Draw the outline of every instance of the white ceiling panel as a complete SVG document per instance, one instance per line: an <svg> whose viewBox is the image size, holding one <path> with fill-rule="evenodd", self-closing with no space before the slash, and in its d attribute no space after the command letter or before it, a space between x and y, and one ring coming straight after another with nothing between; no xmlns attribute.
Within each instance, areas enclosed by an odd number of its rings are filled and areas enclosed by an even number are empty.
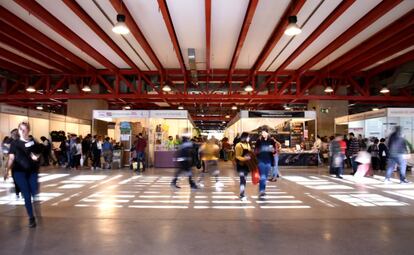
<svg viewBox="0 0 414 255"><path fill-rule="evenodd" d="M331 13L341 2L343 0L330 0L328 1L323 1L321 5L302 27L302 33L294 37L292 41L288 45L277 57L273 62L274 63L270 66L263 65L263 69L267 71L275 71L307 38L316 30L319 26ZM307 15L302 15L302 13L299 13L300 17L307 18L313 13L308 12L314 10L311 8L307 8ZM316 5L313 7L315 8L318 6Z"/></svg>
<svg viewBox="0 0 414 255"><path fill-rule="evenodd" d="M271 34L281 18L290 1L288 0L282 0L278 1L270 0L261 0L258 4L244 44L241 50L237 64L235 69L249 69L251 68L261 52Z"/></svg>
<svg viewBox="0 0 414 255"><path fill-rule="evenodd" d="M318 70L322 68L328 64L341 56L353 48L369 38L379 31L387 26L413 9L414 9L414 1L410 0L408 1L404 1L398 5L379 19L360 33L352 39L336 50L320 62L311 68Z"/></svg>
<svg viewBox="0 0 414 255"><path fill-rule="evenodd" d="M274 59L278 57L281 52L289 43L292 38L291 36L286 36L288 35L283 34L279 41L273 49L263 64L258 70L263 71L267 69L272 63ZM297 15L298 20L297 24L301 27L305 21L316 7L317 7L321 0L308 0L310 1L306 1L304 5L301 9Z"/></svg>
<svg viewBox="0 0 414 255"><path fill-rule="evenodd" d="M104 67L84 52L82 51L70 42L61 36L53 30L47 25L38 19L33 15L32 15L13 1L3 1L2 4L4 7L26 22L62 46L94 67L100 69L104 69Z"/></svg>
<svg viewBox="0 0 414 255"><path fill-rule="evenodd" d="M412 46L408 48L395 54L388 57L362 70L362 71L366 71L371 69L377 66L387 62L400 56L413 50L414 50L414 46Z"/></svg>
<svg viewBox="0 0 414 255"><path fill-rule="evenodd" d="M164 68L179 68L180 66L176 55L167 29L158 5L157 0L124 0L124 2L135 21L158 58Z"/></svg>
<svg viewBox="0 0 414 255"><path fill-rule="evenodd" d="M241 29L248 5L249 1L247 0L212 0L211 29L211 50L212 54L211 59L211 64L212 68L229 68Z"/></svg>
<svg viewBox="0 0 414 255"><path fill-rule="evenodd" d="M310 59L322 50L343 33L356 22L365 15L372 9L382 1L380 0L360 0L356 2L335 21L331 26L322 33L316 41L315 41L304 50L301 55L288 66L287 69L298 69Z"/></svg>
<svg viewBox="0 0 414 255"><path fill-rule="evenodd" d="M86 42L112 63L119 68L130 68L118 55L91 29L68 7L61 1L54 1L52 2L48 0L36 0L40 4L53 15L56 17L64 24Z"/></svg>
<svg viewBox="0 0 414 255"><path fill-rule="evenodd" d="M110 37L126 54L141 70L156 70L155 67L138 42L137 42L132 34L124 35L124 36L113 33L112 30L113 24L117 23L116 22L116 17L117 13L108 0L88 1L81 0L77 0L78 3ZM99 8L103 10L105 14L103 14ZM130 45L127 43L130 42ZM95 1L97 4L96 6Z"/></svg>
<svg viewBox="0 0 414 255"><path fill-rule="evenodd" d="M8 45L4 44L0 42L0 48L6 49L6 50L11 52L17 55L26 59L30 60L30 61L47 68L49 69L53 69L58 70L58 69L34 58L21 52L20 51L13 48Z"/></svg>
<svg viewBox="0 0 414 255"><path fill-rule="evenodd" d="M205 0L167 0L168 7L181 50L187 69L189 68L188 53L188 48L194 48L196 52L196 63L206 62L206 34L205 11Z"/></svg>

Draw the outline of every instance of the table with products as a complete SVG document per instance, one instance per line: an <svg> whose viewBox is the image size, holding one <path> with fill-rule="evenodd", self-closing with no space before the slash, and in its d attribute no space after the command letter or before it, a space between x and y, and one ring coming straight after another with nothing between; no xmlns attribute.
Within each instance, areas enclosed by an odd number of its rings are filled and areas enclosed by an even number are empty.
<svg viewBox="0 0 414 255"><path fill-rule="evenodd" d="M299 152L288 150L284 150L279 153L279 158L278 165L281 166L292 166L296 167L297 166L306 167L310 166L311 167L317 167L318 165L318 153L314 151L299 151Z"/></svg>

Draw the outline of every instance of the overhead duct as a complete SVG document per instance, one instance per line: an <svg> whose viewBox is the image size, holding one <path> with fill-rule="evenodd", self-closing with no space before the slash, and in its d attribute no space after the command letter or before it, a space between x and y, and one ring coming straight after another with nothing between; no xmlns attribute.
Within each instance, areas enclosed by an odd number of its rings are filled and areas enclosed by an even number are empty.
<svg viewBox="0 0 414 255"><path fill-rule="evenodd" d="M194 48L188 48L188 56L189 66L190 68L191 80L194 84L197 83L198 80L197 73L196 59L195 50Z"/></svg>

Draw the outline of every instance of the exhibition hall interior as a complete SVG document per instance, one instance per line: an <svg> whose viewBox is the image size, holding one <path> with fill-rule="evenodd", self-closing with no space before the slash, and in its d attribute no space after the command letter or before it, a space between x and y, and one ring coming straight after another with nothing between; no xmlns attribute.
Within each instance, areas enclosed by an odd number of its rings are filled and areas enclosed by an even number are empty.
<svg viewBox="0 0 414 255"><path fill-rule="evenodd" d="M410 254L414 236L414 0L0 0L0 254L178 254Z"/></svg>

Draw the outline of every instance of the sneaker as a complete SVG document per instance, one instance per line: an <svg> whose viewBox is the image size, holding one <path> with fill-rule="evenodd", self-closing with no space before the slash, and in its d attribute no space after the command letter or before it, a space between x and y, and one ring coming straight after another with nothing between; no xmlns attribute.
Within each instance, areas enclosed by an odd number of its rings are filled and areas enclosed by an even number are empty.
<svg viewBox="0 0 414 255"><path fill-rule="evenodd" d="M245 196L240 196L240 200L244 202L248 200L247 199Z"/></svg>
<svg viewBox="0 0 414 255"><path fill-rule="evenodd" d="M170 185L171 187L177 189L179 189L182 188L175 183L171 183Z"/></svg>
<svg viewBox="0 0 414 255"><path fill-rule="evenodd" d="M277 177L272 177L274 178L270 179L270 182L277 182Z"/></svg>
<svg viewBox="0 0 414 255"><path fill-rule="evenodd" d="M200 188L195 184L192 184L194 185L191 185L191 189L196 190Z"/></svg>
<svg viewBox="0 0 414 255"><path fill-rule="evenodd" d="M197 185L198 187L203 188L205 185L201 182L200 181Z"/></svg>
<svg viewBox="0 0 414 255"><path fill-rule="evenodd" d="M18 195L16 195L16 200L20 200L20 196Z"/></svg>
<svg viewBox="0 0 414 255"><path fill-rule="evenodd" d="M392 181L389 179L385 179L384 182L384 184L392 184Z"/></svg>
<svg viewBox="0 0 414 255"><path fill-rule="evenodd" d="M401 180L400 184L407 184L412 183L406 179L402 181Z"/></svg>
<svg viewBox="0 0 414 255"><path fill-rule="evenodd" d="M343 179L343 177L338 175L337 174L336 178Z"/></svg>
<svg viewBox="0 0 414 255"><path fill-rule="evenodd" d="M33 217L29 219L29 226L28 224L29 228L35 228L37 226L36 221L34 217Z"/></svg>
<svg viewBox="0 0 414 255"><path fill-rule="evenodd" d="M259 197L260 200L264 200L266 195L265 192L260 192Z"/></svg>
<svg viewBox="0 0 414 255"><path fill-rule="evenodd" d="M215 183L215 187L218 188L224 187L224 184L222 182L218 181Z"/></svg>

